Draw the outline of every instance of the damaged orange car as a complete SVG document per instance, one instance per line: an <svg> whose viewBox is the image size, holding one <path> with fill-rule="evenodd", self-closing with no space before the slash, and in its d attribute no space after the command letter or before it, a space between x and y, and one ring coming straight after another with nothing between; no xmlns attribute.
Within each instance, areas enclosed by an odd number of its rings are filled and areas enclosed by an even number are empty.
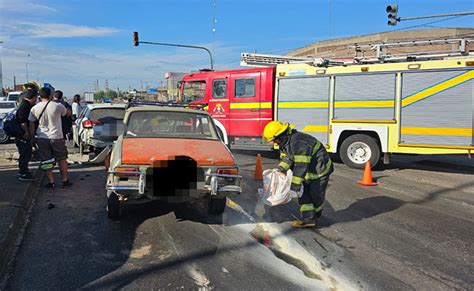
<svg viewBox="0 0 474 291"><path fill-rule="evenodd" d="M108 216L113 219L121 217L121 211L123 203L142 203L153 200L160 200L172 203L180 203L196 199L207 199L210 214L221 214L225 208L227 195L241 192L241 177L233 155L223 141L222 131L217 128L215 121L208 113L201 110L173 107L150 105L141 105L128 108L124 118L125 127L123 135L119 136L112 151L106 186L108 202L107 207Z"/></svg>

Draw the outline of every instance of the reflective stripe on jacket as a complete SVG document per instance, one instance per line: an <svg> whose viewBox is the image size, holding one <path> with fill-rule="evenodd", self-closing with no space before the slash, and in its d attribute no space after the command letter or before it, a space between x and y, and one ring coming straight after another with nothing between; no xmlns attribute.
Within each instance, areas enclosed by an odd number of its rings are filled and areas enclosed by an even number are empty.
<svg viewBox="0 0 474 291"><path fill-rule="evenodd" d="M285 171L292 168L293 174L291 189L295 191L299 191L303 182L309 180L319 179L320 177L328 175L333 172L333 165L325 148L317 139L310 135L293 130L289 135L288 139L284 143L280 145L280 161L279 166L280 170Z"/></svg>

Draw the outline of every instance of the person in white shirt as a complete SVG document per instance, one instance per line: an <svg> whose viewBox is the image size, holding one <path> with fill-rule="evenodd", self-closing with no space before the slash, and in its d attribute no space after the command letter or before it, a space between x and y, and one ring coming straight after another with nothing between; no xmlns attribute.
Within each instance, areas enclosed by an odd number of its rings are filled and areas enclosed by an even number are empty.
<svg viewBox="0 0 474 291"><path fill-rule="evenodd" d="M38 154L41 163L40 168L45 171L48 181L47 188L55 188L53 173L54 163L58 162L62 180L63 187L72 185L68 177L68 169L67 158L68 154L63 134L61 116L71 116L71 111L66 109L61 103L51 102L52 93L50 88L43 87L38 91L41 98L41 102L32 107L28 120L30 121L30 137L37 136ZM31 138L33 144L36 138Z"/></svg>
<svg viewBox="0 0 474 291"><path fill-rule="evenodd" d="M82 108L81 109L80 100L80 95L76 94L73 98L72 109L72 118L73 122L78 118Z"/></svg>

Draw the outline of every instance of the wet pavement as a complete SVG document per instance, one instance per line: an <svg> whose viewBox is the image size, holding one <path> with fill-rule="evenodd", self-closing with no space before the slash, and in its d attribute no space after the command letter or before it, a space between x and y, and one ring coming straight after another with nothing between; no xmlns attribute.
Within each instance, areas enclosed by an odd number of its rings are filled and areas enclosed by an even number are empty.
<svg viewBox="0 0 474 291"><path fill-rule="evenodd" d="M229 198L226 210L222 216L209 216L203 203L189 203L183 206L173 206L155 202L142 206L128 206L121 221L108 220L105 210L106 200L104 188L105 174L103 167L80 165L71 165L71 176L75 186L69 189L42 190L34 208L29 226L9 285L10 289L75 289L79 288L170 289L196 289L200 288L241 290L350 289L470 289L474 284L474 278L472 274L474 203L473 163L465 158L440 160L430 158L397 158L386 170L373 172L381 185L369 188L357 185L362 172L338 164L331 178L324 218L319 229L293 229L289 224L299 209L295 200L286 205L256 211L258 182L254 181L255 153L238 151L235 155L244 177L244 193ZM264 168L271 168L278 162L268 153L264 158Z"/></svg>

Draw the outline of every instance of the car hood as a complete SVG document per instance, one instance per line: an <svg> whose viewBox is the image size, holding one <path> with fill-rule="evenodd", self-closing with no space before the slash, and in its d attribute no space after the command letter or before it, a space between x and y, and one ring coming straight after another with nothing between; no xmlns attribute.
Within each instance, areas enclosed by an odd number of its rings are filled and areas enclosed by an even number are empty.
<svg viewBox="0 0 474 291"><path fill-rule="evenodd" d="M223 143L218 140L211 140L175 138L124 138L122 142L122 164L153 164L154 161L168 160L173 157L178 156L187 156L195 160L199 167L206 166L234 166L234 158Z"/></svg>
<svg viewBox="0 0 474 291"><path fill-rule="evenodd" d="M15 110L15 109L10 108L8 109L0 109L0 116L5 113L9 113Z"/></svg>

